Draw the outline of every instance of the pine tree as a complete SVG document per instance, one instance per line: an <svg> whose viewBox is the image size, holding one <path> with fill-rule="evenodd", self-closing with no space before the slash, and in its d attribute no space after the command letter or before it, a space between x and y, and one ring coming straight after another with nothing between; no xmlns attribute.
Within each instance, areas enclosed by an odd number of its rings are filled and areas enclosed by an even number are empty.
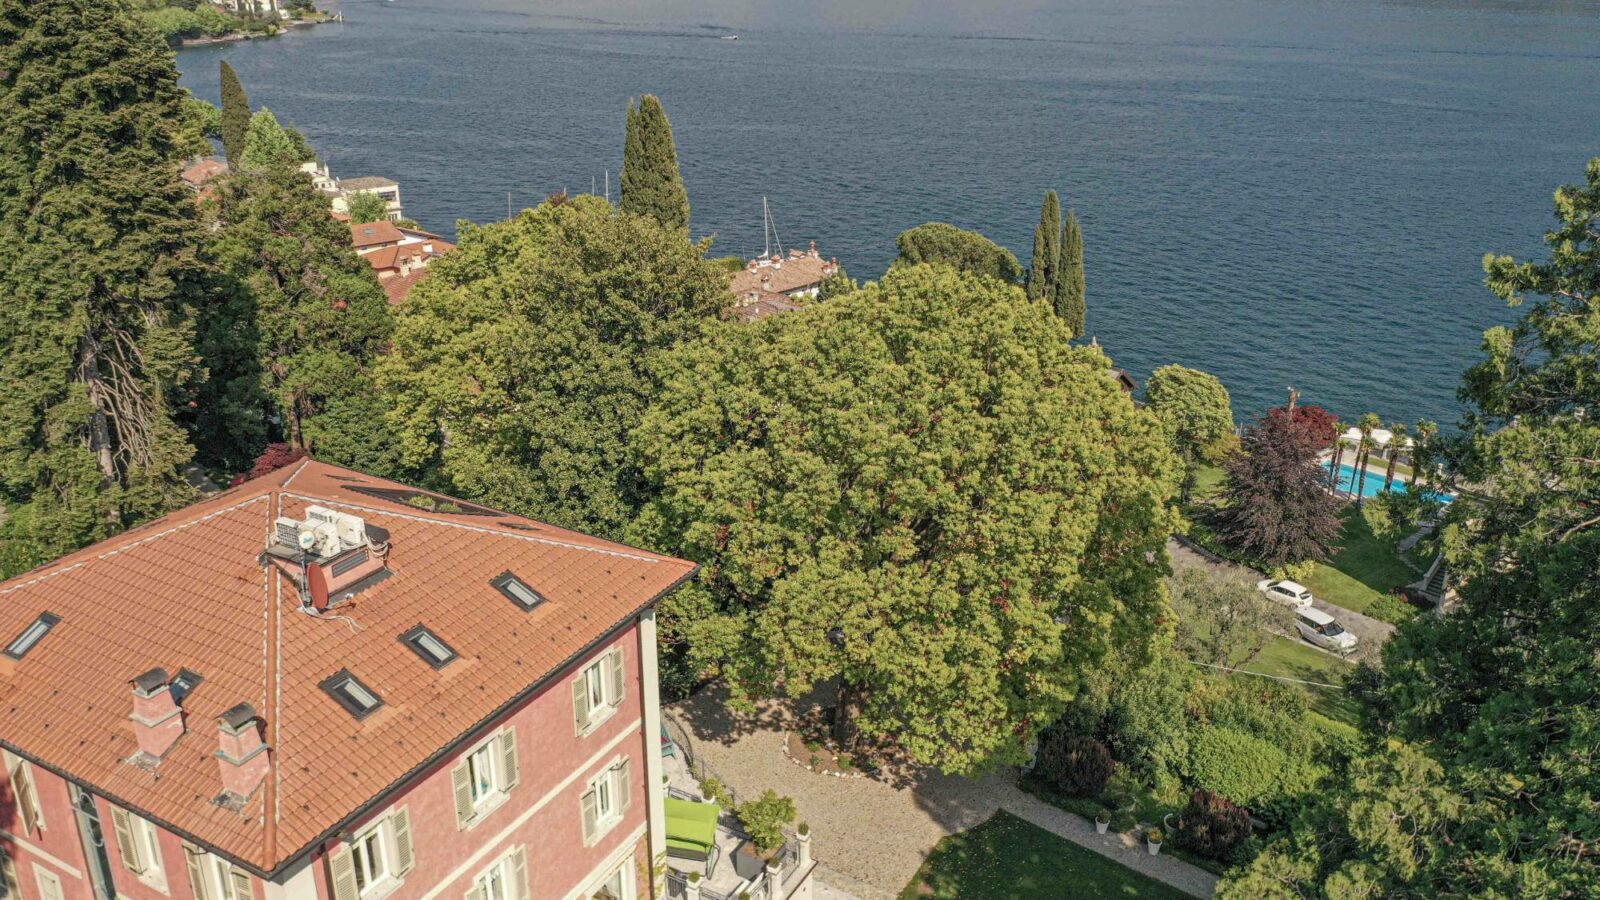
<svg viewBox="0 0 1600 900"><path fill-rule="evenodd" d="M222 142L225 154L230 166L238 166L242 161L251 115L247 96L233 68L225 60L220 63L221 97L222 106L221 121Z"/></svg>
<svg viewBox="0 0 1600 900"><path fill-rule="evenodd" d="M173 124L184 116L173 55L156 35L133 21L124 4L85 3L80 0L0 0L0 241L8 248L0 272L0 385L0 500L10 517L1 544L15 540L48 557L104 536L185 499L190 492L179 471L194 453L172 413L195 374L191 309L203 293L204 269L197 252L202 238L192 199L177 177Z"/></svg>
<svg viewBox="0 0 1600 900"><path fill-rule="evenodd" d="M1049 190L1045 195L1039 223L1035 230L1033 253L1028 277L1027 292L1030 299L1052 301L1055 295L1061 252L1061 223L1059 199L1055 190Z"/></svg>
<svg viewBox="0 0 1600 900"><path fill-rule="evenodd" d="M1081 338L1086 332L1086 295L1082 235L1080 227L1074 211L1068 211L1060 244L1060 269L1055 287L1054 302L1057 313L1066 323L1076 337Z"/></svg>
<svg viewBox="0 0 1600 900"><path fill-rule="evenodd" d="M621 176L621 210L652 217L668 228L688 232L690 217L690 204L681 177L670 123L658 98L646 94L636 106L629 102L623 169Z"/></svg>
<svg viewBox="0 0 1600 900"><path fill-rule="evenodd" d="M244 169L255 169L284 166L298 166L301 151L296 142L280 124L268 108L264 107L251 117L240 161L234 165Z"/></svg>

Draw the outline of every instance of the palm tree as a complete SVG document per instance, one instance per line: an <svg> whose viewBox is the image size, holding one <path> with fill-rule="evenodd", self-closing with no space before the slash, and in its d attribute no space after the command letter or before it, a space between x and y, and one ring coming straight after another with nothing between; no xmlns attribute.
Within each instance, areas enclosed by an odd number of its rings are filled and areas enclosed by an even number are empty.
<svg viewBox="0 0 1600 900"><path fill-rule="evenodd" d="M1426 419L1418 421L1414 427L1415 441L1412 452L1413 482L1421 486L1421 481L1428 466L1429 441L1438 431L1438 424Z"/></svg>
<svg viewBox="0 0 1600 900"><path fill-rule="evenodd" d="M1408 427L1403 423L1395 423L1390 426L1392 435L1389 445L1384 487L1386 493L1390 491L1394 480L1396 465L1400 451L1404 446Z"/></svg>
<svg viewBox="0 0 1600 900"><path fill-rule="evenodd" d="M1343 438L1347 426L1340 422L1334 422L1335 435L1330 453L1330 469L1329 484L1336 490L1338 485L1339 471L1342 460L1344 443Z"/></svg>
<svg viewBox="0 0 1600 900"><path fill-rule="evenodd" d="M1370 457L1370 452L1375 445L1371 436L1373 432L1381 426L1381 419L1374 413L1369 412L1360 419L1358 426L1361 434L1358 447L1357 462L1359 485L1356 490L1356 502L1359 509L1364 502L1364 488L1367 472L1367 464Z"/></svg>

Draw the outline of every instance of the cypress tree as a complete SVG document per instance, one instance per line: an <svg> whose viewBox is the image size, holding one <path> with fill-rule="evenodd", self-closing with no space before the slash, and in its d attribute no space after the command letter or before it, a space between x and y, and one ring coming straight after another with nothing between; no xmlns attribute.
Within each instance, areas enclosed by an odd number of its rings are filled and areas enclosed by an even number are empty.
<svg viewBox="0 0 1600 900"><path fill-rule="evenodd" d="M225 154L230 166L236 167L240 164L245 147L251 116L249 104L245 91L231 66L225 61L221 61L220 67L222 112L221 117L221 137Z"/></svg>
<svg viewBox="0 0 1600 900"><path fill-rule="evenodd" d="M184 500L190 492L179 471L194 453L172 412L195 376L192 310L205 291L205 268L198 255L202 236L192 197L178 180L173 124L184 116L173 53L156 34L135 22L124 4L60 0L0 0L0 242L8 249L0 264L0 438L0 500L10 517L0 544L16 539L46 558L104 536Z"/></svg>
<svg viewBox="0 0 1600 900"><path fill-rule="evenodd" d="M1035 231L1033 252L1027 284L1027 293L1030 299L1053 301L1057 283L1061 252L1061 221L1059 200L1056 191L1050 190L1045 195L1039 223Z"/></svg>
<svg viewBox="0 0 1600 900"><path fill-rule="evenodd" d="M645 94L636 108L630 100L621 184L621 207L623 211L649 216L668 228L688 233L691 206L680 173L671 125L657 97Z"/></svg>
<svg viewBox="0 0 1600 900"><path fill-rule="evenodd" d="M1060 244L1060 268L1055 288L1054 305L1059 316L1064 320L1075 336L1081 338L1086 332L1086 296L1082 236L1080 227L1074 211L1069 211L1065 223Z"/></svg>

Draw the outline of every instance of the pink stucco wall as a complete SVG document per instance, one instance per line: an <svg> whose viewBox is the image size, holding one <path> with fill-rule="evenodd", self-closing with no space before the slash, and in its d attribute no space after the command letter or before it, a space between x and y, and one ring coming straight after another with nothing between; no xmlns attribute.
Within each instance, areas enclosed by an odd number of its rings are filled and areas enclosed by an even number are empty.
<svg viewBox="0 0 1600 900"><path fill-rule="evenodd" d="M640 832L647 822L647 752L659 752L659 737L649 741L642 728L640 651L637 625L632 623L553 680L545 689L485 729L485 735L509 725L518 734L519 780L503 804L464 831L457 828L450 772L460 756L442 761L350 830L404 806L410 810L416 864L389 899L411 900L428 896L460 900L480 872L518 844L526 847L532 900L564 898ZM24 899L37 900L34 866L43 865L59 876L65 900L95 900L65 780L37 766L32 766L47 826L42 835L23 835L7 790L0 791L0 830L22 837L26 847L0 833L0 843L14 862ZM616 712L592 732L580 737L575 733L570 684L586 665L613 647L623 648L625 696ZM625 757L630 760L631 799L625 816L591 847L584 846L580 800L591 778ZM193 900L179 837L163 832L161 838L167 894L150 887L122 865L112 831L110 808L103 799L99 805L118 893L130 900ZM344 847L337 838L315 851L312 871L317 899L326 900L332 895L325 858ZM641 839L633 855L641 870L648 855ZM46 858L45 853L77 871L77 876ZM640 879L639 896L648 897L647 879ZM265 897L264 885L256 883L256 898Z"/></svg>

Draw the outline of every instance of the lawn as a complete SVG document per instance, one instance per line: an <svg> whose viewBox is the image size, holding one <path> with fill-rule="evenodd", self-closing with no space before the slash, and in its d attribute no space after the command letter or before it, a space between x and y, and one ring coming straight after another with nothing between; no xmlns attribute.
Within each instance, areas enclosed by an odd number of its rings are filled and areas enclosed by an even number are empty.
<svg viewBox="0 0 1600 900"><path fill-rule="evenodd" d="M1100 898L1187 898L1188 895L1001 810L980 826L942 840L900 895L900 900L917 900L928 897L967 900L1003 900L1035 898L1039 900L1064 900Z"/></svg>
<svg viewBox="0 0 1600 900"><path fill-rule="evenodd" d="M1331 684L1342 684L1344 677L1353 668L1351 664L1316 649L1296 639L1275 636L1256 658L1241 668L1247 672ZM1358 723L1357 703L1341 688L1325 688L1301 685L1308 692L1311 709L1331 719L1353 725Z"/></svg>
<svg viewBox="0 0 1600 900"><path fill-rule="evenodd" d="M1318 598L1332 604L1370 615L1369 608L1389 596L1392 590L1417 580L1419 576L1399 560L1389 544L1374 535L1353 504L1343 512L1344 524L1339 550L1329 562L1315 564L1313 572L1301 580ZM1389 621L1410 617L1403 612L1394 615L1395 604L1392 600L1379 606L1379 617Z"/></svg>

